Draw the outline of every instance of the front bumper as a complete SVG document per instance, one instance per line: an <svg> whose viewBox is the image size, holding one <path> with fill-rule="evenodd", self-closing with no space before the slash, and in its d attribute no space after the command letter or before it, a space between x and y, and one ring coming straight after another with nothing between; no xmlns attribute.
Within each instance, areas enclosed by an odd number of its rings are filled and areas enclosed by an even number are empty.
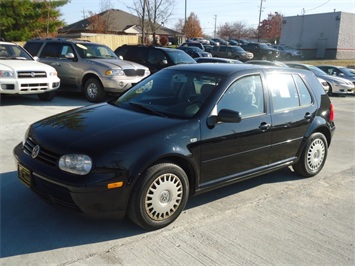
<svg viewBox="0 0 355 266"><path fill-rule="evenodd" d="M47 79L49 78L37 79L0 79L0 93L9 94L38 94L53 91L59 88L60 84L60 79L56 77L57 78L53 78Z"/></svg>
<svg viewBox="0 0 355 266"><path fill-rule="evenodd" d="M23 151L22 146L22 142L14 148L14 154L18 168L18 176L21 181L34 192L47 202L66 209L91 215L109 216L113 216L121 218L125 216L130 191L128 186L112 189L108 189L108 184L118 180L112 173L100 174L91 173L87 176L77 176L64 172L37 159L34 159Z"/></svg>

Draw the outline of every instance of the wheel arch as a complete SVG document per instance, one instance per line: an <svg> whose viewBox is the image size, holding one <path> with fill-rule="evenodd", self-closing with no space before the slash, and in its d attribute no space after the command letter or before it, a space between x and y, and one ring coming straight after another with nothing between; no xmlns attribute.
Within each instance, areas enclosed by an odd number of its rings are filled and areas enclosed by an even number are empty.
<svg viewBox="0 0 355 266"><path fill-rule="evenodd" d="M198 170L194 167L192 162L191 162L183 156L179 155L168 155L154 160L143 166L141 170L139 172L131 173L132 175L129 182L131 183L133 189L139 182L144 174L151 166L162 163L170 163L175 164L183 169L186 174L188 178L190 190L189 191L189 195L193 195L196 189L197 171Z"/></svg>
<svg viewBox="0 0 355 266"><path fill-rule="evenodd" d="M81 83L81 87L80 85L82 92L84 89L85 84L90 78L94 78L98 80L101 84L102 85L103 85L101 80L98 75L97 75L93 73L89 73L85 74L82 78Z"/></svg>

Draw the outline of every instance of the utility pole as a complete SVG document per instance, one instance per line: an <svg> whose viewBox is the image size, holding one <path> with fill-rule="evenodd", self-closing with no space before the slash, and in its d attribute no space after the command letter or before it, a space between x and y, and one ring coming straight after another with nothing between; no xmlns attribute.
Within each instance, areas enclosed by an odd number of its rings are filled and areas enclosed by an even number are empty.
<svg viewBox="0 0 355 266"><path fill-rule="evenodd" d="M217 15L213 16L215 17L215 21L214 30L214 38L216 38L216 25L217 19Z"/></svg>
<svg viewBox="0 0 355 266"><path fill-rule="evenodd" d="M263 10L262 9L263 2L266 2L266 0L260 0L260 4L259 15L258 30L258 43L260 40L260 28L261 18L261 14Z"/></svg>

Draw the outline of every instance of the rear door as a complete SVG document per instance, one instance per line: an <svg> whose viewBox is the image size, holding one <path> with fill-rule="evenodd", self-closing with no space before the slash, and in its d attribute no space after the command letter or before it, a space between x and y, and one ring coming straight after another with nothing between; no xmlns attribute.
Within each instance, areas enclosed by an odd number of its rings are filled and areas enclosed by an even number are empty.
<svg viewBox="0 0 355 266"><path fill-rule="evenodd" d="M317 108L314 99L301 74L281 73L268 73L266 76L267 83L269 87L270 96L272 104L272 141L271 139L272 144L270 156L270 164L274 164L285 163L294 160L305 133L310 125L315 115Z"/></svg>

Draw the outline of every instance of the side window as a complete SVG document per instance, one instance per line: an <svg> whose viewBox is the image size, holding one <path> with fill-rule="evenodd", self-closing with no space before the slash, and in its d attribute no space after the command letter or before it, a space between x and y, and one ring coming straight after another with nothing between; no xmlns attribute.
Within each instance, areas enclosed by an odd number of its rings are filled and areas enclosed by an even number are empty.
<svg viewBox="0 0 355 266"><path fill-rule="evenodd" d="M303 106L311 105L312 103L312 98L308 89L301 77L297 75L294 75L294 76L299 93L300 105Z"/></svg>
<svg viewBox="0 0 355 266"><path fill-rule="evenodd" d="M164 52L158 49L151 49L150 52L148 59L148 62L155 65L159 65L163 66L164 65L163 60L167 60L166 56L165 56Z"/></svg>
<svg viewBox="0 0 355 266"><path fill-rule="evenodd" d="M60 56L61 58L65 58L65 55L69 53L73 53L74 55L73 47L72 49L71 45L67 44L65 44L61 47L60 52Z"/></svg>
<svg viewBox="0 0 355 266"><path fill-rule="evenodd" d="M60 44L58 43L47 43L44 47L40 56L42 58L58 58L60 54Z"/></svg>
<svg viewBox="0 0 355 266"><path fill-rule="evenodd" d="M227 90L217 105L217 113L222 109L228 109L240 112L241 116L243 117L261 114L265 113L264 112L264 96L262 86L261 77L258 75L253 75L249 76L243 77L235 81Z"/></svg>
<svg viewBox="0 0 355 266"><path fill-rule="evenodd" d="M292 74L272 74L267 76L267 81L269 89L270 89L274 112L299 107L299 99L297 90Z"/></svg>
<svg viewBox="0 0 355 266"><path fill-rule="evenodd" d="M227 46L220 46L219 51L220 52L226 52L227 48Z"/></svg>

